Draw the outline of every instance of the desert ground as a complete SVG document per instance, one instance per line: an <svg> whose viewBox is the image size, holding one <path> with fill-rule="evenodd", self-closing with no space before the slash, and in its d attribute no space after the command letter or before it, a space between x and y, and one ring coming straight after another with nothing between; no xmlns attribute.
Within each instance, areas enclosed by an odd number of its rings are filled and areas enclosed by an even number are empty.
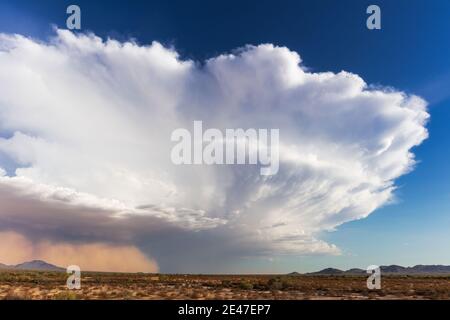
<svg viewBox="0 0 450 320"><path fill-rule="evenodd" d="M382 277L382 290L370 290L366 288L366 276L316 276L300 275L296 276L278 275L180 275L105 273L83 273L81 280L81 290L69 290L66 286L67 273L61 272L14 271L1 270L0 275L0 300L21 299L69 300L78 299L192 299L217 299L221 300L232 299L387 299L450 299L450 275L434 276L417 276L395 275Z"/></svg>

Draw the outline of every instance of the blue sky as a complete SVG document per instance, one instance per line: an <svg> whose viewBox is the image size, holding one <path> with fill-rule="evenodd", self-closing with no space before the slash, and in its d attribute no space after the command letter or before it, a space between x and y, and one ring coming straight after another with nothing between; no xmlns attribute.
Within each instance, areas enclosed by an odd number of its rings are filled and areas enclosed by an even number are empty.
<svg viewBox="0 0 450 320"><path fill-rule="evenodd" d="M377 210L367 218L339 226L335 232L323 233L322 239L335 244L344 251L342 256L282 256L271 259L247 258L229 267L228 271L268 272L309 271L327 267L347 268L389 264L411 265L418 264L450 264L450 147L450 4L447 0L421 1L257 1L150 1L131 1L125 5L122 1L0 1L0 31L6 33L18 33L46 40L53 33L51 25L64 28L66 16L65 8L73 2L82 8L82 31L92 31L103 37L109 36L122 40L133 38L143 45L155 40L175 47L182 57L200 61L248 44L272 43L276 45L285 46L301 55L304 65L314 72L346 70L357 74L370 84L387 86L420 96L429 102L430 121L427 126L430 135L428 140L414 150L418 162L414 171L396 180L397 189L395 202ZM366 9L369 4L379 4L382 15L382 29L370 31L366 27Z"/></svg>

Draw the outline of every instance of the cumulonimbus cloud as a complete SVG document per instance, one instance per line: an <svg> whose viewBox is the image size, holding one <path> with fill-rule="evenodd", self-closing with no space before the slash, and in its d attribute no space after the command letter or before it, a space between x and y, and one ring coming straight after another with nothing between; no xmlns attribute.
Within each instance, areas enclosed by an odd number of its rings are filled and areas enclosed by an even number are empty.
<svg viewBox="0 0 450 320"><path fill-rule="evenodd" d="M44 240L77 242L102 241L138 246L165 261L164 266L179 265L177 249L186 251L189 241L180 246L170 245L171 253L166 253L172 236L183 235L183 239L194 239L190 245L210 245L203 253L226 251L232 255L339 253L338 247L318 239L320 232L333 229L345 222L363 218L392 199L396 178L412 170L415 164L412 148L428 137L425 126L428 116L425 100L391 89L371 88L357 75L343 71L337 74L308 72L302 65L299 55L286 48L267 44L242 48L233 53L214 57L202 64L180 58L175 50L156 43L146 46L131 42L105 41L91 34L77 34L57 29L57 35L50 41L42 42L18 35L0 34L0 165L3 169L0 178L0 228L7 230L18 230L29 237ZM260 176L257 166L236 165L210 166L204 165L176 166L170 161L171 132L178 128L191 128L194 120L200 120L208 128L251 128L280 129L280 169L275 176Z"/></svg>

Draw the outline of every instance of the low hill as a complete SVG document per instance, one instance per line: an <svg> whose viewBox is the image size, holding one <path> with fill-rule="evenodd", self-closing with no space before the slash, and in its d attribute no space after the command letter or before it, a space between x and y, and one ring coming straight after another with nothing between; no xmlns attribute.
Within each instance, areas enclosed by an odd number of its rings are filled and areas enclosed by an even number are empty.
<svg viewBox="0 0 450 320"><path fill-rule="evenodd" d="M25 262L17 265L13 267L13 269L22 270L27 270L48 271L64 271L65 269L46 262L41 260L32 260L34 261Z"/></svg>
<svg viewBox="0 0 450 320"><path fill-rule="evenodd" d="M450 266L440 265L418 265L411 267L405 267L397 265L391 265L387 266L381 266L380 268L382 274L388 274L411 275L431 275L450 274ZM353 268L346 271L334 268L327 268L316 272L306 273L306 275L362 275L366 274L366 270L357 268ZM302 275L297 272L293 272L288 275Z"/></svg>
<svg viewBox="0 0 450 320"><path fill-rule="evenodd" d="M316 272L308 273L310 275L339 275L344 274L344 271L343 271L339 269L331 268L327 268Z"/></svg>
<svg viewBox="0 0 450 320"><path fill-rule="evenodd" d="M11 266L10 266L0 263L0 269L10 269L15 267Z"/></svg>

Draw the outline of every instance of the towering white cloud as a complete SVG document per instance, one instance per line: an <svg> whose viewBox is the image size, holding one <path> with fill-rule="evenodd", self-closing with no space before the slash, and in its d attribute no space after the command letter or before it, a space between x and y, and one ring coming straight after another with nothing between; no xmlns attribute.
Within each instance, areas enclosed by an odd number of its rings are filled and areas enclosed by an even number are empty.
<svg viewBox="0 0 450 320"><path fill-rule="evenodd" d="M318 235L345 222L365 217L392 198L395 179L411 170L415 164L411 148L420 144L427 136L425 125L427 119L426 104L421 98L390 89L372 89L358 76L344 71L337 74L308 72L301 64L300 56L286 48L267 44L242 48L232 54L218 56L200 64L180 59L175 51L155 42L149 47L130 42L104 41L93 35L76 35L68 31L57 30L57 36L49 42L41 42L16 35L0 34L0 166L4 168L0 177L0 228L19 231L29 237L77 242L104 241L138 246L164 260L164 249L172 237L182 234L192 244L205 246L204 253L227 251L231 255L339 253L339 249L318 239ZM170 161L171 133L176 128L191 128L194 120L202 120L205 127L220 128L255 128L280 129L280 169L276 176L260 176L258 166L233 165L221 166L176 166ZM179 261L166 261L164 266L176 265Z"/></svg>

